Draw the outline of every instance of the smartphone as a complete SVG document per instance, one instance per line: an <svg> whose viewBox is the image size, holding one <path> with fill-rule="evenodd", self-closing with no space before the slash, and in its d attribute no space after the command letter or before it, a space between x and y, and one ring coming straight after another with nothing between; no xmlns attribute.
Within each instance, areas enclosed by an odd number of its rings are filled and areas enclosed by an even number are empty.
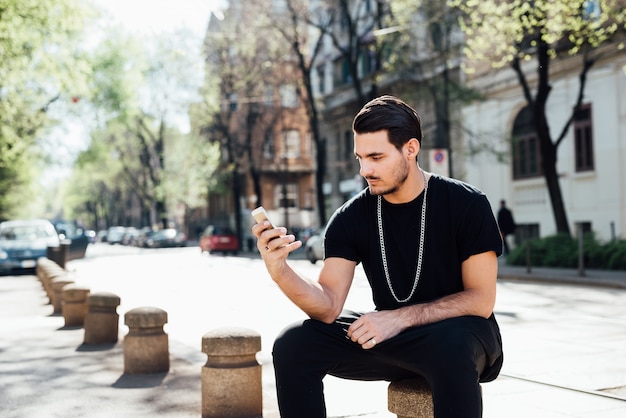
<svg viewBox="0 0 626 418"><path fill-rule="evenodd" d="M254 219L259 223L264 222L262 221L266 220L270 221L270 225L274 230L276 228L273 223L272 223L266 210L261 206L252 211L251 213Z"/></svg>

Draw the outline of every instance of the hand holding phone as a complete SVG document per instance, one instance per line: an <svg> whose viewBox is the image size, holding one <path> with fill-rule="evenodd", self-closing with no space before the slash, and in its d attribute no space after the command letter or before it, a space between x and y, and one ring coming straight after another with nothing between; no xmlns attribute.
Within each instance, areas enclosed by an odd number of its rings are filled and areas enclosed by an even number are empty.
<svg viewBox="0 0 626 418"><path fill-rule="evenodd" d="M272 222L271 221L267 212L263 207L264 206L260 206L252 211L251 213L253 217L257 222L257 223L261 223L266 220L270 222L270 226L274 229L276 228Z"/></svg>

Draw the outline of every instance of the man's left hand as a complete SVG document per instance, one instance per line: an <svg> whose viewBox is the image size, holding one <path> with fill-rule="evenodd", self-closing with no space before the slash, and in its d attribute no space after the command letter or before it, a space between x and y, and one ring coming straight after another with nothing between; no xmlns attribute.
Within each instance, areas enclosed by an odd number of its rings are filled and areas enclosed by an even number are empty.
<svg viewBox="0 0 626 418"><path fill-rule="evenodd" d="M397 335L404 330L403 321L398 321L398 316L396 311L380 311L368 313L361 316L350 325L347 335L352 341L361 345L363 349L370 349L374 347L378 344Z"/></svg>

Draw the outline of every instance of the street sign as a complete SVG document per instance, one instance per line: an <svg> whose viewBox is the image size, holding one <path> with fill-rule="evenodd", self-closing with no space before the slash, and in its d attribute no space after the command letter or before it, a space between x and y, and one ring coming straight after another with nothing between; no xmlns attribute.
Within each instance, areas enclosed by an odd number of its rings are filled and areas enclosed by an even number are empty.
<svg viewBox="0 0 626 418"><path fill-rule="evenodd" d="M448 149L433 149L429 151L429 158L430 166L429 168L432 173L444 176L449 177Z"/></svg>

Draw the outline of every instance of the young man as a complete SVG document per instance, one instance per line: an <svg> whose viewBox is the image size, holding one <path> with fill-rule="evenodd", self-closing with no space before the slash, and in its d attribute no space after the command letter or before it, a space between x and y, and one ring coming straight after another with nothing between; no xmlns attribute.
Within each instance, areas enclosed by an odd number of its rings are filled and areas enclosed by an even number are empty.
<svg viewBox="0 0 626 418"><path fill-rule="evenodd" d="M503 248L500 234L490 206L484 194L468 184L424 172L417 163L422 137L419 115L404 102L392 96L383 96L366 104L353 120L354 152L360 164L360 174L368 181L368 187L337 210L330 219L325 234L325 261L318 280L309 280L298 275L287 263L287 255L302 245L283 228L271 229L268 222L257 224L252 229L269 274L287 296L311 318L288 327L275 341L273 353L280 412L283 418L326 417L322 380L326 374L349 379L390 381L420 375L428 381L432 391L436 417L481 417L482 401L479 383L496 379L502 364L501 336L493 313L496 295L497 257ZM344 311L344 304L358 263L362 263L372 290L376 311L367 313Z"/></svg>

